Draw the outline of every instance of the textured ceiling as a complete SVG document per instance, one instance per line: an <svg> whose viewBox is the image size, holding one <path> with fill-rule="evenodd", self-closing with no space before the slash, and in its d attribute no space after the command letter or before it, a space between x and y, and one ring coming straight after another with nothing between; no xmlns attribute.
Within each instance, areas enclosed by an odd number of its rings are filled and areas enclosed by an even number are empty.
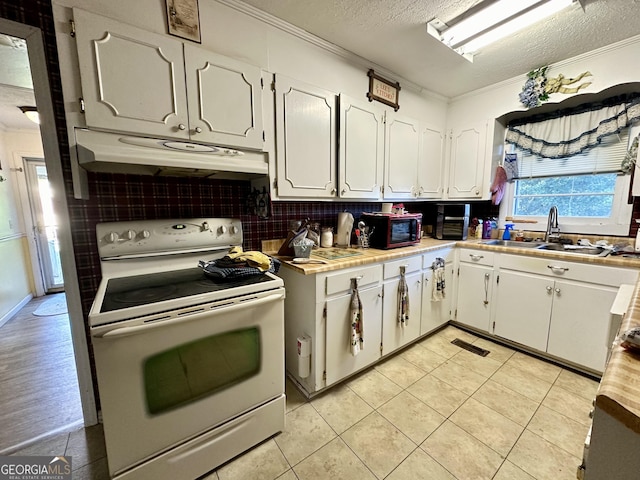
<svg viewBox="0 0 640 480"><path fill-rule="evenodd" d="M369 60L424 88L447 97L455 97L482 87L521 75L537 67L558 62L618 41L640 34L640 0L582 0L583 7L578 3L539 23L506 39L483 48L471 64L426 33L426 23L435 17L447 22L479 2L475 0L242 0L242 1Z"/></svg>
<svg viewBox="0 0 640 480"><path fill-rule="evenodd" d="M26 45L24 40L0 34L0 74L0 129L38 129L39 127L28 119L17 107L22 106L35 106L35 101Z"/></svg>

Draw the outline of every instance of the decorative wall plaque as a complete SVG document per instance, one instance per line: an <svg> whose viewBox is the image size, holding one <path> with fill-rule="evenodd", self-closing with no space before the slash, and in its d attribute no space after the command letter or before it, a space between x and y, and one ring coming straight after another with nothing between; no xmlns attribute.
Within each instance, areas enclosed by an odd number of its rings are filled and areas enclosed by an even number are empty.
<svg viewBox="0 0 640 480"><path fill-rule="evenodd" d="M371 101L375 100L390 106L396 111L399 109L398 96L399 98L399 92L401 88L399 83L394 83L375 74L373 69L370 69L367 74L369 78L369 91L367 94L367 98Z"/></svg>
<svg viewBox="0 0 640 480"><path fill-rule="evenodd" d="M170 34L200 43L201 41L201 34L199 20L198 0L166 0L168 25Z"/></svg>

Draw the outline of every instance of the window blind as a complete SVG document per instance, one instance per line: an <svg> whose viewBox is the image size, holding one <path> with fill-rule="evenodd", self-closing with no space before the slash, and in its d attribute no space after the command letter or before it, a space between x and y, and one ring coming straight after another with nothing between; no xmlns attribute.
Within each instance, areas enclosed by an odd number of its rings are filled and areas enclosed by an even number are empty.
<svg viewBox="0 0 640 480"><path fill-rule="evenodd" d="M589 149L579 154L563 158L543 158L513 145L512 152L518 155L518 178L544 177L617 172L621 172L621 163L626 154L629 140L629 129L627 128L617 134L609 135L603 138L598 146Z"/></svg>

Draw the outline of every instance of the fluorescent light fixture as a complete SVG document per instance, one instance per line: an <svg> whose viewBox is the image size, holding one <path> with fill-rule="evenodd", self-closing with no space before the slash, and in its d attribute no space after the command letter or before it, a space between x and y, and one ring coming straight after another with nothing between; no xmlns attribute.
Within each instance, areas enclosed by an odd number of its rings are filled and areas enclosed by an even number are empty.
<svg viewBox="0 0 640 480"><path fill-rule="evenodd" d="M433 36L469 60L473 62L473 54L483 47L529 26L556 13L574 3L577 0L484 0L466 12L446 24L437 19L427 23L427 31Z"/></svg>
<svg viewBox="0 0 640 480"><path fill-rule="evenodd" d="M37 111L37 108L33 106L20 106L19 109L26 115L28 119L37 124L40 124L40 120L39 115Z"/></svg>

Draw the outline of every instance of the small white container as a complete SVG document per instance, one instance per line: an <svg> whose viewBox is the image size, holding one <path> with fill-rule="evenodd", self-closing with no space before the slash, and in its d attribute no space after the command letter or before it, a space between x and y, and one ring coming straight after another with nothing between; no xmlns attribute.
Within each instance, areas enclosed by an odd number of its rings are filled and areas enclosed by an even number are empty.
<svg viewBox="0 0 640 480"><path fill-rule="evenodd" d="M321 242L321 247L326 247L324 248L332 247L333 245L333 231L331 227L326 227L322 229L322 230L320 242Z"/></svg>

